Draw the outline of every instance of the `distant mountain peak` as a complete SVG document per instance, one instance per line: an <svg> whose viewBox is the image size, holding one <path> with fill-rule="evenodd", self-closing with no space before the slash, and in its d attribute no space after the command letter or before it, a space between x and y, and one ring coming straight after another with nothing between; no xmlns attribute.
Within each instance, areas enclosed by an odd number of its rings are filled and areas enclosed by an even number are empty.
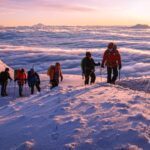
<svg viewBox="0 0 150 150"><path fill-rule="evenodd" d="M133 28L150 28L150 26L145 24L137 24L134 26L131 27Z"/></svg>
<svg viewBox="0 0 150 150"><path fill-rule="evenodd" d="M38 28L42 28L47 27L47 26L41 23L39 23L32 26L33 27Z"/></svg>

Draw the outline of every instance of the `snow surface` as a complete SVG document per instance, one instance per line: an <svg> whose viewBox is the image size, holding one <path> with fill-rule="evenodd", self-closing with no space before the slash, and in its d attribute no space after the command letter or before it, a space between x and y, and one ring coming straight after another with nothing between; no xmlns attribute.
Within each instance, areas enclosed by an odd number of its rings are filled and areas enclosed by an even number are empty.
<svg viewBox="0 0 150 150"><path fill-rule="evenodd" d="M0 150L143 150L150 150L150 29L141 28L137 29L125 27L55 27L39 24L31 27L0 27L0 59L14 69L23 67L27 70L33 67L40 75L42 81L41 85L42 89L41 93L37 92L32 96L26 84L24 88L25 97L19 99L18 92L18 88L15 82L8 83L8 92L9 96L4 98L0 97ZM91 51L96 62L101 61L103 53L110 41L116 42L122 55L123 67L121 71L121 80L117 82L117 86L106 84L106 69L102 69L102 81L99 75L101 71L99 67L96 68L97 80L96 84L84 87L81 75L80 62L84 56L86 51ZM61 62L64 75L64 80L57 89L49 90L49 79L46 75L46 71L49 66L57 61ZM4 69L6 65L0 61L0 71ZM13 70L11 70L11 76L13 76Z"/></svg>
<svg viewBox="0 0 150 150"><path fill-rule="evenodd" d="M82 77L78 75L65 75L64 80L57 89L50 90L48 85L49 80L46 76L41 74L42 82L42 92L34 95L29 95L29 89L25 88L27 97L22 98L18 98L17 89L15 89L16 95L8 98L0 98L0 149L5 150L26 150L30 149L43 150L67 150L71 149L80 150L84 150L125 149L140 149L149 150L150 144L150 97L149 92L141 90L132 90L130 84L127 88L128 81L125 87L120 84L121 85L111 86L105 82L104 78L102 83L99 77L97 80L98 82L94 85L84 87ZM10 82L10 87L13 89L14 84ZM9 94L15 92L9 89ZM146 77L144 81L149 81Z"/></svg>

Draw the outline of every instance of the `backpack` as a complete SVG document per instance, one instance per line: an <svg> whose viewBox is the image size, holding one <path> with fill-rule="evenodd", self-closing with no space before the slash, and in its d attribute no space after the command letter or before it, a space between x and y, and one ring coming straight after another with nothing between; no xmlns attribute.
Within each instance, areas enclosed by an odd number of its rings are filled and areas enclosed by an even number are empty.
<svg viewBox="0 0 150 150"><path fill-rule="evenodd" d="M56 66L51 65L48 70L47 73L48 76L50 76L50 79L53 80L54 79L55 67Z"/></svg>
<svg viewBox="0 0 150 150"><path fill-rule="evenodd" d="M17 70L14 70L14 80L17 80L17 76L18 76L20 70L19 69L15 69Z"/></svg>
<svg viewBox="0 0 150 150"><path fill-rule="evenodd" d="M0 71L0 84L2 80L2 76Z"/></svg>

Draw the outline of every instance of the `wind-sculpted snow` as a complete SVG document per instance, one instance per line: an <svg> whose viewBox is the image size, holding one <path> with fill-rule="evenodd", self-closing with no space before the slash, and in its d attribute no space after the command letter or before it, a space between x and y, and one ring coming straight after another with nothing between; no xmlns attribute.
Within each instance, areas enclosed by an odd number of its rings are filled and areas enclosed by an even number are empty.
<svg viewBox="0 0 150 150"><path fill-rule="evenodd" d="M30 27L0 27L0 58L9 65L14 68L23 67L28 69L34 66L36 70L45 73L50 64L54 63L57 61L61 62L64 73L81 74L80 63L81 60L87 50L92 52L93 56L97 62L102 60L103 53L106 48L108 43L112 41L113 42L117 43L119 49L122 55L123 64L123 68L121 74L122 78L134 76L145 76L150 74L150 29L145 29L143 28L137 29L126 27L85 27L71 27L61 26L63 27L51 26L37 25ZM97 74L99 74L99 68L96 68ZM105 74L105 71L102 72Z"/></svg>
<svg viewBox="0 0 150 150"><path fill-rule="evenodd" d="M10 69L9 73L10 72L11 79L12 78L14 77L14 70L7 65L3 62L0 60L0 72L4 71L6 67Z"/></svg>
<svg viewBox="0 0 150 150"><path fill-rule="evenodd" d="M43 92L30 96L28 87L25 92L27 97L19 98L17 92L15 95L8 98L1 99L0 104L0 149L28 150L29 149L42 150L40 149L49 150L110 150L118 150L123 149L127 150L132 149L141 150L139 149L149 150L150 144L150 116L149 111L150 105L149 101L150 97L149 93L145 93L146 91L139 90L138 93L135 89L134 84L130 85L128 81L119 82L118 85L113 86L106 83L104 78L103 82L99 82L94 85L83 87L83 82L80 76L76 75L64 75L64 80L59 87L50 91L48 85L49 80L45 75L41 75ZM141 83L147 85L148 79L136 79ZM10 86L11 87L15 86L12 82ZM13 95L14 90L9 90ZM133 79L132 83L134 83Z"/></svg>

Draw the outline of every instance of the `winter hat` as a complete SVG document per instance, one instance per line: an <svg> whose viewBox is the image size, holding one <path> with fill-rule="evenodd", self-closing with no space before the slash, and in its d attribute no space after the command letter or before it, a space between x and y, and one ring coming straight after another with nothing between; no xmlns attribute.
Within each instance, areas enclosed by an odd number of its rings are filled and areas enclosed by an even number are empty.
<svg viewBox="0 0 150 150"><path fill-rule="evenodd" d="M86 56L89 57L87 56L91 57L91 53L90 52L86 52Z"/></svg>
<svg viewBox="0 0 150 150"><path fill-rule="evenodd" d="M108 45L108 49L112 49L114 45L114 43L110 42Z"/></svg>
<svg viewBox="0 0 150 150"><path fill-rule="evenodd" d="M9 68L6 68L5 71L8 72L9 70Z"/></svg>

